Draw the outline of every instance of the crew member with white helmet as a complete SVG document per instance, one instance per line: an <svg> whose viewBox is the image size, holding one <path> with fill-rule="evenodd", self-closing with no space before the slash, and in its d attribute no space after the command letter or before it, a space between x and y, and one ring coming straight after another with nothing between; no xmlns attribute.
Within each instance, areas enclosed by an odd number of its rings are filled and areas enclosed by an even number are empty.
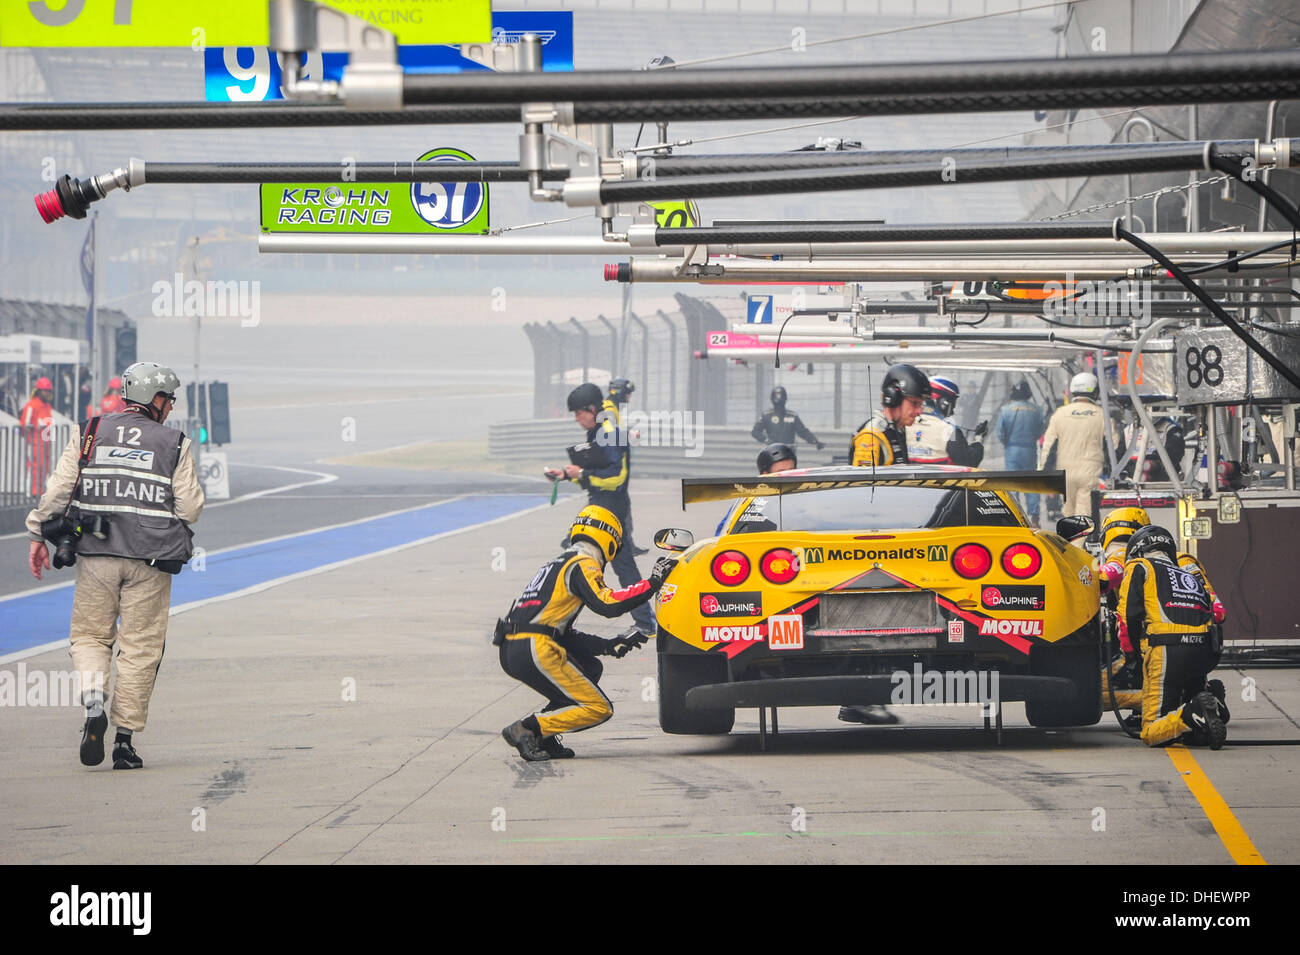
<svg viewBox="0 0 1300 955"><path fill-rule="evenodd" d="M1055 445L1057 467L1066 472L1066 492L1063 513L1067 516L1089 514L1091 509L1090 492L1097 489L1104 465L1104 417L1097 402L1099 387L1097 376L1084 372L1075 375L1070 382L1070 401L1056 410L1050 420L1043 440L1044 460L1049 459Z"/></svg>
<svg viewBox="0 0 1300 955"><path fill-rule="evenodd" d="M133 747L133 734L144 729L167 633L172 578L193 555L191 525L198 517L205 502L187 437L182 431L164 426L181 383L173 370L152 362L136 362L122 373L125 410L92 418L68 443L36 508L26 518L30 538L29 569L38 580L51 563L45 540L56 542L55 567L76 563L77 573L70 626L70 654L80 678L87 711L80 748L81 763L92 767L104 761L104 741L110 719L117 728L112 756L114 769L139 769L144 763ZM106 712L109 671L116 661L111 707Z"/></svg>

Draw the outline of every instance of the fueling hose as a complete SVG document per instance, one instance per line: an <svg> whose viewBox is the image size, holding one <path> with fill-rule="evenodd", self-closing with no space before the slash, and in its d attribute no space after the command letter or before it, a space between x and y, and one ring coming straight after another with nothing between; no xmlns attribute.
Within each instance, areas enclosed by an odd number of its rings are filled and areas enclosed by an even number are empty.
<svg viewBox="0 0 1300 955"><path fill-rule="evenodd" d="M1118 647L1114 642L1114 628L1108 625L1109 610L1104 606L1099 610L1098 623L1101 633L1102 655L1102 671L1106 679L1112 711L1122 731L1131 739L1141 739L1140 733L1131 730L1120 713L1115 693L1114 676L1110 668Z"/></svg>

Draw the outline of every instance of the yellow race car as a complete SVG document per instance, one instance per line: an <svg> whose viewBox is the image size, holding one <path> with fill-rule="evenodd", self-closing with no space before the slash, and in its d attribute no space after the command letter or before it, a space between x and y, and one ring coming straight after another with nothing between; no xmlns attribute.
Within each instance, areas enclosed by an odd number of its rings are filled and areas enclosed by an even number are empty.
<svg viewBox="0 0 1300 955"><path fill-rule="evenodd" d="M659 717L663 731L678 734L724 734L732 729L736 707L985 702L942 695L944 687L962 689L953 675L996 674L997 703L1024 699L1029 722L1036 726L1094 725L1100 719L1101 596L1091 554L1069 542L1092 529L1088 518L1064 518L1055 532L1031 530L1010 492L1064 493L1064 472L989 472L956 466L903 466L886 468L818 468L736 479L683 479L683 503L737 499L713 538L694 543L687 531L661 531L655 542L684 551L658 596ZM941 692L927 696L934 681L930 676L937 673Z"/></svg>

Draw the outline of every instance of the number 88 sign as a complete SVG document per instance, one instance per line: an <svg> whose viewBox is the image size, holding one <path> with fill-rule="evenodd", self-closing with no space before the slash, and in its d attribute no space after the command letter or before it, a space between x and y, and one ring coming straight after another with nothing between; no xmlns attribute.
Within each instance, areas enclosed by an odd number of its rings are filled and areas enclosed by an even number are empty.
<svg viewBox="0 0 1300 955"><path fill-rule="evenodd" d="M421 220L439 230L465 232L485 232L488 228L488 195L486 183L478 182L416 182L411 184L410 193L412 207ZM419 157L420 162L450 163L472 161L473 157L461 150L446 147L432 150Z"/></svg>

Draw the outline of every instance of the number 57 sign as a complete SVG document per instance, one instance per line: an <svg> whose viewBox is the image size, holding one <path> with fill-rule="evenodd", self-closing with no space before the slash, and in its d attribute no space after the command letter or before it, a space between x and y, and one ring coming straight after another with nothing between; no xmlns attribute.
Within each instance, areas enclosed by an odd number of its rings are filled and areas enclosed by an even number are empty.
<svg viewBox="0 0 1300 955"><path fill-rule="evenodd" d="M456 182L372 183L358 182L352 159L341 160L338 179L327 182L305 183L266 183L261 185L261 226L264 233L303 232L346 234L367 233L412 234L446 233L483 234L489 230L489 201L487 184L480 182ZM445 146L425 153L417 161L449 165L474 160L469 153Z"/></svg>

